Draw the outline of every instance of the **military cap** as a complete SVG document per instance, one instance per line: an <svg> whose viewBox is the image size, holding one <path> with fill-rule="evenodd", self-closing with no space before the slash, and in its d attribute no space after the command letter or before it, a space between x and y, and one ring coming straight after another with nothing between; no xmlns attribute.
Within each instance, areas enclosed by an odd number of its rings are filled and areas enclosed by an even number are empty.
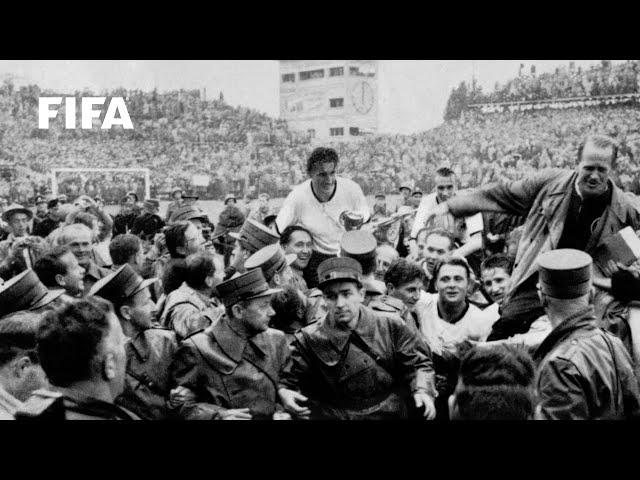
<svg viewBox="0 0 640 480"><path fill-rule="evenodd" d="M139 199L137 193L134 191L131 191L127 192L126 196L131 196L135 197L135 201L138 202Z"/></svg>
<svg viewBox="0 0 640 480"><path fill-rule="evenodd" d="M264 247L273 244L278 243L279 237L276 233L269 229L264 225L252 219L247 219L238 233L234 232L229 233L230 236L240 241L241 245L252 254Z"/></svg>
<svg viewBox="0 0 640 480"><path fill-rule="evenodd" d="M51 209L57 207L60 201L56 198L49 200L47 205L49 209Z"/></svg>
<svg viewBox="0 0 640 480"><path fill-rule="evenodd" d="M259 199L263 199L268 200L270 199L270 195L267 193L260 193L258 196Z"/></svg>
<svg viewBox="0 0 640 480"><path fill-rule="evenodd" d="M35 310L49 304L59 297L64 293L64 289L58 289L50 291L47 288L39 279L37 275L31 268L15 276L0 286L0 317L22 310Z"/></svg>
<svg viewBox="0 0 640 480"><path fill-rule="evenodd" d="M125 300L133 296L145 288L158 281L157 277L145 280L138 274L134 270L129 264L124 264L114 272L101 279L93 285L88 294L90 296L98 296L108 300L117 305L121 304Z"/></svg>
<svg viewBox="0 0 640 480"><path fill-rule="evenodd" d="M362 268L359 262L352 258L346 257L338 257L324 260L318 267L317 272L318 272L319 286L321 289L328 284L334 281L355 281L362 286Z"/></svg>
<svg viewBox="0 0 640 480"><path fill-rule="evenodd" d="M270 288L261 269L257 268L218 284L216 288L218 295L221 299L225 307L229 307L241 301L248 300L274 294L282 291L282 289L274 289Z"/></svg>
<svg viewBox="0 0 640 480"><path fill-rule="evenodd" d="M41 195L39 195L35 197L34 204L37 205L43 203L47 203L47 198Z"/></svg>
<svg viewBox="0 0 640 480"><path fill-rule="evenodd" d="M272 222L276 220L277 216L277 214L271 214L264 217L263 222L265 225L265 226Z"/></svg>
<svg viewBox="0 0 640 480"><path fill-rule="evenodd" d="M386 196L384 194L380 193L376 194L375 196L376 200L378 198L386 199Z"/></svg>
<svg viewBox="0 0 640 480"><path fill-rule="evenodd" d="M423 192L421 190L417 189L412 192L412 196L415 195L423 195Z"/></svg>
<svg viewBox="0 0 640 480"><path fill-rule="evenodd" d="M251 270L257 268L261 269L267 282L271 281L275 274L283 271L285 267L292 264L297 258L297 254L286 254L279 244L273 244L259 250L253 254L246 260L244 265L247 270Z"/></svg>
<svg viewBox="0 0 640 480"><path fill-rule="evenodd" d="M341 245L340 257L349 257L358 261L361 265L375 261L376 255L377 241L373 234L364 230L353 230L345 233L342 237L340 247Z"/></svg>
<svg viewBox="0 0 640 480"><path fill-rule="evenodd" d="M373 310L402 315L407 309L407 308L403 301L399 299L385 294L385 295L369 305Z"/></svg>
<svg viewBox="0 0 640 480"><path fill-rule="evenodd" d="M590 291L592 274L592 259L590 255L582 251L571 249L557 249L545 253L539 256L538 260L540 289L545 294L551 297L563 299L570 299L579 297L586 294Z"/></svg>
<svg viewBox="0 0 640 480"><path fill-rule="evenodd" d="M158 208L160 207L160 203L158 199L146 199L143 204L145 208L151 209Z"/></svg>
<svg viewBox="0 0 640 480"><path fill-rule="evenodd" d="M14 204L9 205L6 209L2 214L2 219L8 223L11 216L17 213L23 213L27 215L30 220L33 216L33 212L29 209L19 204L14 203Z"/></svg>
<svg viewBox="0 0 640 480"><path fill-rule="evenodd" d="M387 290L385 285L383 281L372 279L368 279L363 281L363 286L367 295L385 295Z"/></svg>
<svg viewBox="0 0 640 480"><path fill-rule="evenodd" d="M401 190L406 189L410 191L410 192L412 191L412 187L406 184L404 184L399 187L399 191L403 191Z"/></svg>
<svg viewBox="0 0 640 480"><path fill-rule="evenodd" d="M183 193L181 192L183 192L182 188L176 186L172 188L171 193L172 195L177 192Z"/></svg>
<svg viewBox="0 0 640 480"><path fill-rule="evenodd" d="M224 199L224 204L226 205L228 200L232 200L230 199L236 200L236 196L233 194L227 194Z"/></svg>
<svg viewBox="0 0 640 480"><path fill-rule="evenodd" d="M206 213L198 207L194 205L183 205L175 210L172 214L169 221L170 224L176 223L180 221L195 219L209 219Z"/></svg>

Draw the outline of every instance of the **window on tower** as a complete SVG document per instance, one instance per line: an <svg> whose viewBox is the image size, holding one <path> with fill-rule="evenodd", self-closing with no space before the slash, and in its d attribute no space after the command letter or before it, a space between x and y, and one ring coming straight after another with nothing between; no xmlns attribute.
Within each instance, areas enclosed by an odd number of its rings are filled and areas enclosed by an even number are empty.
<svg viewBox="0 0 640 480"><path fill-rule="evenodd" d="M330 108L339 108L344 106L344 99L342 98L331 98L333 99L329 99L330 104Z"/></svg>
<svg viewBox="0 0 640 480"><path fill-rule="evenodd" d="M330 136L343 136L344 134L344 128L340 127L335 127L337 128L330 128Z"/></svg>
<svg viewBox="0 0 640 480"><path fill-rule="evenodd" d="M330 77L339 76L343 76L344 74L344 67L334 67L329 69L329 75Z"/></svg>
<svg viewBox="0 0 640 480"><path fill-rule="evenodd" d="M350 127L349 132L351 136L359 136L359 128L357 127Z"/></svg>
<svg viewBox="0 0 640 480"><path fill-rule="evenodd" d="M293 73L289 73L291 74L283 74L282 77L282 82L284 83L291 82L295 82L295 74Z"/></svg>
<svg viewBox="0 0 640 480"><path fill-rule="evenodd" d="M299 78L301 81L313 79L322 78L324 77L324 69L317 69L319 70L315 70L300 72L299 74Z"/></svg>

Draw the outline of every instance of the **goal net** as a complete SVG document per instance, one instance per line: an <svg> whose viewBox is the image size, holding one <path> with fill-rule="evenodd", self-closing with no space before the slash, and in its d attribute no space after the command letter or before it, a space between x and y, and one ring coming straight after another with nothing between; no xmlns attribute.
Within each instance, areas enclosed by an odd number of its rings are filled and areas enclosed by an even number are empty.
<svg viewBox="0 0 640 480"><path fill-rule="evenodd" d="M139 201L150 197L150 170L146 168L60 168L51 170L51 177L52 193L54 197L63 194L67 195L69 201L71 202L80 195L87 195L93 198L97 196L101 197L107 205L117 205L127 193L133 191L138 195Z"/></svg>

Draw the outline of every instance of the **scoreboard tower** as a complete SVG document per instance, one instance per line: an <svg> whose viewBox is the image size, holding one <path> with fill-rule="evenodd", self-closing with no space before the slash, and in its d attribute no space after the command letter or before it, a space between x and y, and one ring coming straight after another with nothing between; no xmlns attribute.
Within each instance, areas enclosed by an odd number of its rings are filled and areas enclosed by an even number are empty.
<svg viewBox="0 0 640 480"><path fill-rule="evenodd" d="M287 121L290 129L306 133L316 140L349 141L366 134L376 133L378 129L378 61L364 60L280 60L280 117Z"/></svg>

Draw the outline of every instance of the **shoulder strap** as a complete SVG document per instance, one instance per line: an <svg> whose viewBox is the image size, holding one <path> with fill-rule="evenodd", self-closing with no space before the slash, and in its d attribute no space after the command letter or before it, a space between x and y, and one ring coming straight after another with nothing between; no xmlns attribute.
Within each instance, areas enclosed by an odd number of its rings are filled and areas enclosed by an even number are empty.
<svg viewBox="0 0 640 480"><path fill-rule="evenodd" d="M377 353L373 351L367 343L353 330L351 333L351 338L354 344L359 348L366 354L375 361L378 366L379 366L388 374L393 378L393 374L389 370L389 369L383 362L381 357Z"/></svg>

